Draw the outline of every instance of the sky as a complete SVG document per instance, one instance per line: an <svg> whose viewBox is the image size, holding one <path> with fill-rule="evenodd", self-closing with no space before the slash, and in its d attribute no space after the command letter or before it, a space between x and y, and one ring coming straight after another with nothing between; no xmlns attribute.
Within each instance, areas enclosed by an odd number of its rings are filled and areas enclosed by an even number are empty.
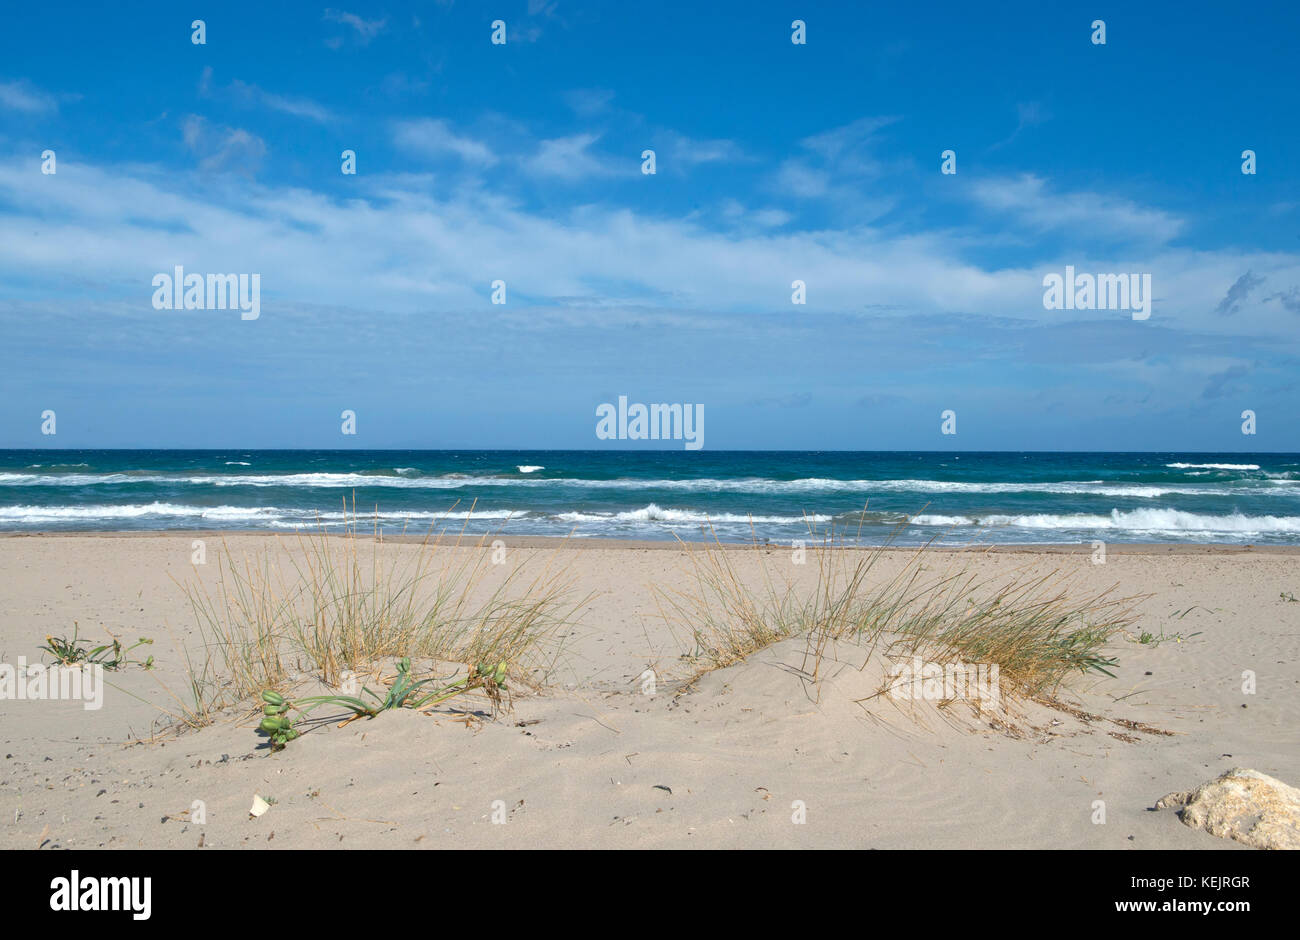
<svg viewBox="0 0 1300 940"><path fill-rule="evenodd" d="M581 448L640 445L596 439L596 407L619 400L703 405L707 449L1300 451L1300 85L1295 66L1300 4L1037 2L902 4L808 2L628 3L559 1L261 3L4 4L0 28L0 447ZM259 275L260 311L155 308L154 277L180 266L188 273ZM1146 320L1125 309L1047 309L1045 276L1084 273L1150 275L1152 302ZM55 412L57 434L42 434L44 412ZM355 412L355 435L342 434L344 410ZM1255 413L1255 435L1241 433L1245 410Z"/></svg>

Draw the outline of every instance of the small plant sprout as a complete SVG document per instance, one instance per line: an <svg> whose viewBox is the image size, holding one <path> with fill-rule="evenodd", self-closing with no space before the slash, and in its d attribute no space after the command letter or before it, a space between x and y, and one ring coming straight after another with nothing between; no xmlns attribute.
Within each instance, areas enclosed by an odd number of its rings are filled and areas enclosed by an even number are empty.
<svg viewBox="0 0 1300 940"><path fill-rule="evenodd" d="M1179 643L1201 635L1201 631L1185 634L1181 633L1165 634L1162 627L1158 634L1154 634L1149 631L1143 631L1135 637L1128 637L1135 642L1154 648L1167 641Z"/></svg>
<svg viewBox="0 0 1300 940"><path fill-rule="evenodd" d="M290 701L280 694L271 690L262 691L263 715L259 730L270 738L273 750L281 749L302 734L293 725L294 718L287 714L291 708L301 719L317 708L327 705L342 707L353 713L342 724L362 718L370 719L385 711L403 708L418 710L430 708L455 696L477 689L481 690L488 696L495 710L501 705L501 692L505 689L508 667L503 660L494 666L486 663L478 665L463 678L454 681L440 680L435 676L418 680L412 675L410 659L405 657L397 663L397 674L383 696L363 685L362 696L340 695L312 696ZM436 690L423 695L416 695L424 686L440 681L448 683Z"/></svg>
<svg viewBox="0 0 1300 940"><path fill-rule="evenodd" d="M90 647L87 641L79 637L79 624L74 620L74 632L72 638L47 636L46 643L39 648L53 656L58 664L66 666L81 664L99 665L108 670L116 670L132 662L136 662L145 669L151 669L155 658L151 655L142 661L133 661L127 657L130 652L143 645L152 645L153 639L142 637L134 644L124 648L119 638L113 637L110 643Z"/></svg>

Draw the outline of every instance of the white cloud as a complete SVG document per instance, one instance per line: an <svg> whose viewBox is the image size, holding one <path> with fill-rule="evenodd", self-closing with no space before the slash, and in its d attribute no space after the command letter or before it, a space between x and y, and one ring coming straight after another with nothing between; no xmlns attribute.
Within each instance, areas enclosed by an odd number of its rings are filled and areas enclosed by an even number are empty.
<svg viewBox="0 0 1300 940"><path fill-rule="evenodd" d="M254 85L247 85L237 80L233 83L236 88L245 90L265 107L288 114L320 123L327 123L335 117L327 108L310 99L298 97L287 96L266 91Z"/></svg>
<svg viewBox="0 0 1300 940"><path fill-rule="evenodd" d="M336 305L370 311L461 313L484 308L491 280L504 278L514 303L562 304L576 317L583 305L600 306L602 322L616 323L622 304L670 316L697 310L721 316L790 312L790 281L800 278L808 284L808 305L799 316L862 315L886 309L898 316L955 313L1039 323L1109 319L1120 329L1144 329L1108 311L1044 311L1042 276L1067 262L1055 258L1030 267L991 268L967 258L968 238L941 231L901 235L865 226L814 231L762 228L763 216L732 206L714 214L715 226L593 204L554 214L526 210L505 196L475 187L432 188L426 176L366 176L346 199L295 187L273 187L231 176L214 188L195 175L146 166L103 167L60 161L58 186L34 186L29 159L19 156L0 161L0 202L9 207L0 230L0 273L57 292L92 279L122 286L143 305L149 303L148 278L180 262L209 270L260 272L265 300ZM1280 289L1300 283L1300 255L1279 253L1199 252L1165 248L1141 257L1139 269L1152 271L1156 297L1151 323L1167 329L1291 337L1296 318L1280 304L1252 295L1228 322L1212 312L1225 287L1249 268ZM222 168L261 152L261 142L244 132L191 118L185 122L186 141L208 168ZM1082 271L1134 270L1128 259L1070 258ZM781 222L779 209L765 221Z"/></svg>
<svg viewBox="0 0 1300 940"><path fill-rule="evenodd" d="M774 181L774 188L799 198L820 198L831 191L831 179L827 172L812 168L798 160L787 160L781 164Z"/></svg>
<svg viewBox="0 0 1300 940"><path fill-rule="evenodd" d="M696 140L673 132L669 137L670 144L669 155L673 162L688 167L700 164L718 162L737 162L746 158L743 150L733 141L724 139Z"/></svg>
<svg viewBox="0 0 1300 940"><path fill-rule="evenodd" d="M600 134L582 133L575 135L541 141L535 154L522 162L525 170L534 175L573 181L594 177L616 175L619 169L610 162L589 152L592 145L600 139ZM634 160L627 165L634 166Z"/></svg>
<svg viewBox="0 0 1300 940"><path fill-rule="evenodd" d="M243 129L209 124L202 116L188 115L182 123L182 138L187 148L199 158L199 166L201 170L212 172L232 171L250 175L257 171L266 152L265 142L259 137Z"/></svg>
<svg viewBox="0 0 1300 940"><path fill-rule="evenodd" d="M231 98L242 104L262 107L321 123L327 123L335 119L335 115L324 106L308 98L289 96L267 91L254 84L235 79L227 87L213 88L213 69L206 65L201 74L197 93L202 97L214 96L220 98Z"/></svg>
<svg viewBox="0 0 1300 940"><path fill-rule="evenodd" d="M41 91L25 81L0 82L0 106L12 110L30 113L39 113L57 110L57 99L53 96Z"/></svg>
<svg viewBox="0 0 1300 940"><path fill-rule="evenodd" d="M867 149L876 143L880 130L897 122L900 118L886 116L861 118L845 125L806 138L801 141L802 146L834 164L845 164L861 169L874 169L876 164L865 159Z"/></svg>
<svg viewBox="0 0 1300 940"><path fill-rule="evenodd" d="M577 114L582 117L591 117L607 110L614 99L614 92L606 89L576 89L566 93L564 97L566 104Z"/></svg>
<svg viewBox="0 0 1300 940"><path fill-rule="evenodd" d="M874 156L881 130L899 121L895 116L863 118L830 130L804 138L799 143L806 153L785 159L769 182L769 186L779 192L801 199L830 201L840 205L854 205L856 214L862 217L861 208L870 209L865 218L875 218L889 210L892 201L878 196L869 201L864 197L861 187L880 178L888 168Z"/></svg>
<svg viewBox="0 0 1300 940"><path fill-rule="evenodd" d="M756 223L765 227L778 227L786 225L792 220L792 216L783 210L769 208L757 210L750 215Z"/></svg>
<svg viewBox="0 0 1300 940"><path fill-rule="evenodd" d="M734 199L725 199L720 206L721 217L731 225L739 227L779 228L788 224L794 219L790 213L780 209L770 207L753 210L748 209L745 205Z"/></svg>
<svg viewBox="0 0 1300 940"><path fill-rule="evenodd" d="M383 31L387 23L387 17L378 20L368 21L357 15L348 12L326 9L324 19L352 27L358 35L359 42L363 45L367 44Z"/></svg>
<svg viewBox="0 0 1300 940"><path fill-rule="evenodd" d="M976 181L970 190L974 201L986 209L1011 215L1022 224L1039 231L1062 230L1163 244L1173 240L1183 228L1182 220L1156 209L1145 208L1123 198L1092 192L1070 193L1052 193L1044 180L1030 173L1014 178L1001 178Z"/></svg>
<svg viewBox="0 0 1300 940"><path fill-rule="evenodd" d="M484 167L494 165L498 159L489 146L478 140L455 133L446 121L439 119L417 119L397 122L393 129L393 137L396 145L409 151L427 156L439 156L454 154L467 163Z"/></svg>

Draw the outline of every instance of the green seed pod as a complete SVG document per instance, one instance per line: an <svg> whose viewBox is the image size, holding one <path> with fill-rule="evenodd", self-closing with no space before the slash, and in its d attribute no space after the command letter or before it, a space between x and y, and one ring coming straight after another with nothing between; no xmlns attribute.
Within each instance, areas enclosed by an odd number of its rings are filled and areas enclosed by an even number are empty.
<svg viewBox="0 0 1300 940"><path fill-rule="evenodd" d="M270 690L266 690L261 693L262 700L267 703L273 705L283 705L285 701L282 695Z"/></svg>

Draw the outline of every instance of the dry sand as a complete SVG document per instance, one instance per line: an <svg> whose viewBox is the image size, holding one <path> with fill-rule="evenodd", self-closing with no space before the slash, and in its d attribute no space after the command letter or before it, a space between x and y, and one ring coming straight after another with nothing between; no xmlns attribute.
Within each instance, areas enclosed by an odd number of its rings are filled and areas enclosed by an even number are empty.
<svg viewBox="0 0 1300 940"><path fill-rule="evenodd" d="M1025 566L1070 570L1083 588L1147 594L1138 630L1200 635L1154 646L1119 640L1117 679L1078 676L1063 696L1096 721L1030 703L1018 710L1012 733L960 706L901 708L885 699L856 704L879 687L880 670L852 646L836 650L843 667L815 687L800 672L804 643L791 639L680 691L688 643L660 620L652 588L685 584L689 561L676 546L513 544L515 559L533 552L558 554L579 572L581 593L592 592L549 689L515 696L513 711L494 720L403 712L310 732L281 753L269 754L250 720L221 722L195 732L157 735L167 687L182 689L184 664L171 639L196 644L193 615L173 578L215 580L215 565L191 566L191 534L0 537L0 662L39 661L38 644L79 622L84 636L153 636L157 669L111 672L103 709L87 712L79 702L0 701L0 847L394 847L1242 848L1180 824L1173 813L1149 810L1167 792L1189 789L1236 765L1300 784L1300 602L1300 557L1295 552L1113 547L1104 566L1076 551L1011 548L966 559L990 574ZM235 551L289 550L266 535L228 536ZM790 549L772 548L770 556L743 555L738 565L783 564ZM277 802L259 819L247 815L255 792ZM180 818L197 800L206 807L204 825ZM655 695L644 694L640 677L650 667L659 675ZM1173 734L1146 734L1110 719L1134 720ZM1244 670L1257 673L1257 693L1242 694ZM508 822L493 825L494 804ZM1104 800L1105 824L1093 822ZM807 822L791 821L802 804Z"/></svg>

